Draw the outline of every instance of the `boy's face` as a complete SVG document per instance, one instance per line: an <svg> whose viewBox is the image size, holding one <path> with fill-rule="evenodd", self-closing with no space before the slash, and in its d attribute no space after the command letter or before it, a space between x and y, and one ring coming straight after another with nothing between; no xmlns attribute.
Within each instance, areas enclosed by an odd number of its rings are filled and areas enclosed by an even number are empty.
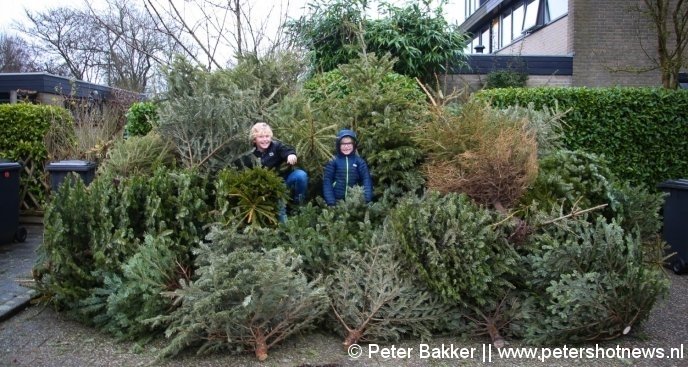
<svg viewBox="0 0 688 367"><path fill-rule="evenodd" d="M354 150L354 148L353 139L349 137L345 137L341 139L340 144L340 152L345 155L347 155L351 154Z"/></svg>
<svg viewBox="0 0 688 367"><path fill-rule="evenodd" d="M255 144L258 149L258 150L263 151L267 150L270 145L272 139L270 135L266 132L264 133L260 133L255 136Z"/></svg>

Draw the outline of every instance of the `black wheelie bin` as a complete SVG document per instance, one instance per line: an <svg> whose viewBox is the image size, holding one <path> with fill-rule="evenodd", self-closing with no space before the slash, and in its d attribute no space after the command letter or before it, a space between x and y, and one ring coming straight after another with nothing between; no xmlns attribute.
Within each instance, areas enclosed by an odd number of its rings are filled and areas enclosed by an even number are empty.
<svg viewBox="0 0 688 367"><path fill-rule="evenodd" d="M96 164L95 162L80 160L65 160L56 162L49 163L46 169L50 175L51 191L55 193L71 171L72 172L76 173L86 185L90 184L94 178L95 174Z"/></svg>
<svg viewBox="0 0 688 367"><path fill-rule="evenodd" d="M0 244L6 244L14 241L21 242L25 241L27 234L26 229L19 226L20 194L20 180L21 166L19 163L0 160Z"/></svg>
<svg viewBox="0 0 688 367"><path fill-rule="evenodd" d="M663 230L662 234L665 241L669 244L671 253L676 253L668 259L670 268L677 274L683 274L688 272L688 179L680 179L676 180L667 180L656 186L669 194L665 199L663 210Z"/></svg>

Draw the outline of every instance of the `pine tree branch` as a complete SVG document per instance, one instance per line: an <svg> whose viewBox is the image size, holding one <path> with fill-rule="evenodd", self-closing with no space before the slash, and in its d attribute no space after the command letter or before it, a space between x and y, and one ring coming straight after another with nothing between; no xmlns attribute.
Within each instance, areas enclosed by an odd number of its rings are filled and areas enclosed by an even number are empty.
<svg viewBox="0 0 688 367"><path fill-rule="evenodd" d="M601 204L594 207L589 208L580 210L575 210L568 214L542 223L539 225L544 225L551 224L556 222L570 217L574 217L585 213L606 207L609 204Z"/></svg>
<svg viewBox="0 0 688 367"><path fill-rule="evenodd" d="M336 318L337 318L348 333L351 333L353 330L347 326L346 322L345 322L341 316L337 311L332 302L330 302L331 308L332 308Z"/></svg>

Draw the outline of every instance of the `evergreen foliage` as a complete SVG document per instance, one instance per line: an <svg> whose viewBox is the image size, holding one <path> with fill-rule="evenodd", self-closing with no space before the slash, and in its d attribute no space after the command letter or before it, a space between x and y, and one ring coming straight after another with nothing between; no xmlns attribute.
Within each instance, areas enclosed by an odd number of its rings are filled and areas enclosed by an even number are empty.
<svg viewBox="0 0 688 367"><path fill-rule="evenodd" d="M172 143L182 162L184 167L193 169L200 168L214 172L226 166L250 149L248 134L250 127L259 119L259 100L253 91L242 91L234 88L225 95L218 95L206 94L181 97L161 103L159 111L159 124L158 131L162 137Z"/></svg>
<svg viewBox="0 0 688 367"><path fill-rule="evenodd" d="M467 312L466 317L473 322L473 326L479 333L489 334L495 347L502 347L504 342L501 334L509 323L519 312L518 302L511 294L516 288L520 256L507 240L506 232L510 224L504 220L500 221L497 213L478 206L464 194L452 193L445 195L430 191L420 198L409 197L402 201L389 215L385 225L386 241L399 244L403 260L429 287L449 302L455 302ZM505 311L504 303L508 299L515 312Z"/></svg>
<svg viewBox="0 0 688 367"><path fill-rule="evenodd" d="M57 106L41 105L36 105L26 103L0 104L0 158L25 164L32 163L35 167L29 177L23 169L20 174L21 200L29 194L42 207L47 195L45 187L45 173L42 169L44 162L51 160L59 160L73 157L76 149L74 118L66 109Z"/></svg>
<svg viewBox="0 0 688 367"><path fill-rule="evenodd" d="M105 273L102 287L93 289L93 295L83 301L81 312L92 314L94 324L120 339L143 338L154 335L162 330L153 330L144 320L168 313L173 309L171 300L161 294L166 291L170 291L179 288L179 279L190 280L192 273L189 249L172 241L171 230L154 236L146 235L143 244L138 248L138 252L129 258L123 265L120 273Z"/></svg>
<svg viewBox="0 0 688 367"><path fill-rule="evenodd" d="M93 256L92 247L95 241L109 241L108 235L113 229L109 214L111 209L107 204L109 195L105 187L94 182L89 192L82 181L75 176L68 175L46 209L44 220L44 240L37 250L37 262L33 270L37 290L43 294L43 300L51 303L59 309L74 309L80 300L88 297L91 288L98 285L98 279L93 273L97 268Z"/></svg>
<svg viewBox="0 0 688 367"><path fill-rule="evenodd" d="M132 136L125 140L117 141L112 148L108 150L107 157L99 167L99 174L127 177L137 175L152 175L159 167L166 167L170 168L174 166L176 159L171 144L165 141L155 131L143 136Z"/></svg>
<svg viewBox="0 0 688 367"><path fill-rule="evenodd" d="M682 153L688 150L688 123L688 109L683 108L688 102L688 90L669 90L658 88L559 88L543 87L539 88L509 88L484 90L477 93L478 98L489 100L492 105L498 108L514 105L524 106L533 103L536 109L557 104L567 111L564 133L565 147L570 150L579 150L606 157L615 176L636 186L644 186L653 191L657 184L666 180L688 175L688 156Z"/></svg>
<svg viewBox="0 0 688 367"><path fill-rule="evenodd" d="M218 73L226 74L233 83L237 85L240 90L253 90L257 91L263 101L264 105L281 101L283 98L296 89L299 75L303 72L305 67L304 62L299 55L290 51L284 51L260 57L253 53L244 53L236 58L238 62L234 68L224 70Z"/></svg>
<svg viewBox="0 0 688 367"><path fill-rule="evenodd" d="M587 209L597 205L604 204L610 205L615 202L612 192L614 178L603 157L581 151L557 150L539 159L539 167L540 171L535 181L521 201L528 204L535 201L543 211L549 212L563 203L563 212L569 212L575 209Z"/></svg>
<svg viewBox="0 0 688 367"><path fill-rule="evenodd" d="M309 53L311 68L316 72L325 72L335 69L338 65L347 63L358 56L361 50L361 46L359 38L364 21L367 5L365 1L357 0L353 1L341 0L334 0L327 3L309 3L309 17L305 15L296 20L292 20L286 24L287 30L295 41L303 45Z"/></svg>
<svg viewBox="0 0 688 367"><path fill-rule="evenodd" d="M283 179L278 176L273 170L261 167L238 171L230 169L225 169L219 172L215 181L217 206L220 211L223 222L235 220L246 225L257 227L274 226L278 224L277 217L280 203L286 203L288 198L286 186Z"/></svg>
<svg viewBox="0 0 688 367"><path fill-rule="evenodd" d="M226 253L216 253L211 244L201 246L198 256L206 259L207 263L200 265L197 270L197 279L188 283L184 282L181 288L169 294L180 307L168 316L160 316L149 321L154 325L167 324L166 334L171 340L162 352L162 356L172 356L191 346L198 347L198 354L225 349L231 352L254 351L259 360L265 360L269 349L289 336L310 327L323 313L327 304L327 296L318 279L309 283L299 271L300 261L293 253L279 248L264 252L255 252L245 248Z"/></svg>
<svg viewBox="0 0 688 367"><path fill-rule="evenodd" d="M312 70L326 72L336 69L340 65L350 63L361 53L388 54L398 60L393 70L400 74L423 79L427 82L434 81L434 76L445 71L446 65L460 63L463 59L463 51L467 38L459 30L457 26L449 23L442 15L444 9L440 6L433 10L426 3L422 6L417 3L410 3L401 8L384 2L378 9L381 16L377 19L370 19L365 16L369 6L366 1L346 1L337 0L316 2L309 5L312 11L298 19L288 23L288 32L310 52Z"/></svg>
<svg viewBox="0 0 688 367"><path fill-rule="evenodd" d="M485 87L486 89L501 88L518 88L525 87L528 79L528 75L526 72L522 72L513 70L499 70L497 71L492 71L487 74Z"/></svg>
<svg viewBox="0 0 688 367"><path fill-rule="evenodd" d="M427 192L422 198L412 197L405 198L389 215L385 227L391 243L398 243L411 268L434 290L446 299L468 307L480 307L497 304L509 289L514 288L511 278L515 275L519 257L513 247L506 241L506 237L497 223L500 219L494 212L476 205L466 195L453 193L445 195L434 192Z"/></svg>
<svg viewBox="0 0 688 367"><path fill-rule="evenodd" d="M523 120L527 121L527 128L535 134L538 152L538 158L564 148L564 137L565 119L566 115L570 110L563 111L556 102L553 107L542 106L542 109L536 109L533 103L530 103L525 106L509 106L501 111L513 120Z"/></svg>
<svg viewBox="0 0 688 367"><path fill-rule="evenodd" d="M132 104L126 114L126 119L125 130L128 136L143 136L149 133L153 127L157 125L157 105L152 102L137 102Z"/></svg>
<svg viewBox="0 0 688 367"><path fill-rule="evenodd" d="M636 233L642 243L649 246L648 250L655 252L654 256L648 254L646 257L650 261L661 262L663 255L663 241L661 241L660 236L663 223L663 219L660 214L664 204L666 193L651 191L643 187L634 187L626 182L617 182L612 189L612 196L616 199L612 209L614 212L616 220L626 233Z"/></svg>
<svg viewBox="0 0 688 367"><path fill-rule="evenodd" d="M150 240L155 244L157 240L169 245L177 261L170 269L149 269L152 281L167 277L170 271L190 267L190 251L205 235L204 225L208 222L207 178L192 173L170 171L161 168L150 177L136 176L116 181L107 176L98 176L87 189L79 179L65 181L49 206L45 219L44 243L38 248L39 259L34 269L37 288L44 293L45 300L72 312L81 319L102 321L99 309L82 306L87 305L106 304L106 300L91 299L84 304L85 298L106 298L119 291L116 287L127 286L126 282L120 282L126 264L141 251L146 236L170 236L166 239ZM135 320L129 320L133 330L122 330L122 334L135 334ZM148 307L146 303L151 294L141 295L142 309ZM120 318L129 316L112 314L107 316L124 323ZM101 289L91 297L93 289ZM153 296L150 302L156 302Z"/></svg>
<svg viewBox="0 0 688 367"><path fill-rule="evenodd" d="M668 281L658 264L647 263L641 243L637 237L624 233L623 229L614 222L608 223L604 217L597 216L592 222L582 216L577 218L560 220L553 225L542 226L532 238L531 250L527 257L527 282L535 303L525 334L526 341L538 344L558 345L610 339L624 335L647 318L656 300L668 291Z"/></svg>
<svg viewBox="0 0 688 367"><path fill-rule="evenodd" d="M331 115L325 105L324 101L314 102L301 94L286 97L276 106L271 118L276 135L288 142L295 148L299 158L299 165L309 174L309 197L314 197L321 194L321 185L324 166L328 160L332 158L334 151L334 143L338 126L336 118Z"/></svg>
<svg viewBox="0 0 688 367"><path fill-rule="evenodd" d="M338 39L325 39L333 53L320 58L360 58L309 79L302 94L286 94L296 81L297 62L243 57L235 70L209 73L178 59L167 72L170 92L160 106L160 123L155 133L118 143L89 188L71 174L51 201L46 213L44 239L34 271L37 288L48 302L123 339L146 338L165 328L169 343L161 355L171 356L193 346L201 353L224 349L231 352L254 351L260 360L267 358L267 350L291 335L313 326L326 312L328 297L337 328L345 334L345 344L396 340L409 335L427 339L435 332L457 329L467 319L481 332L488 332L497 346L502 333L525 337L526 342L564 344L619 337L645 319L656 300L666 292L668 283L660 268L664 254L660 237L662 195L617 181L603 157L587 152L561 149L573 139L563 122L564 115L579 119L579 111L552 109L536 110L537 104L496 110L473 100L456 111L442 105L429 107L415 80L392 71L418 55L411 42L432 39L442 32L418 5L402 8L388 6L389 18L370 23L355 11L366 4L333 2L324 18ZM276 222L279 205L287 201L285 182L274 172L260 167L239 171L223 168L249 149L248 129L269 111L276 136L297 148L300 164L310 173L312 198L319 189L320 171L333 152L335 132L348 127L359 133L359 153L367 160L375 181L376 201L367 205L358 187L334 207L326 207L319 197L293 210L285 224ZM389 38L396 47L407 47L405 59L396 65L391 57L360 53L359 45L378 46ZM362 38L362 27L376 32L401 25L430 33L403 41L398 32L375 39ZM189 171L171 171L172 156L168 141ZM516 203L521 206L510 215L488 209ZM580 210L604 204L592 217ZM444 194L429 190L419 198L425 182L429 187L443 190ZM289 72L282 74L279 65L286 65ZM202 171L211 171L213 182Z"/></svg>
<svg viewBox="0 0 688 367"><path fill-rule="evenodd" d="M430 339L434 331L457 322L459 315L443 301L413 279L405 275L400 264L389 245L377 245L373 239L369 248L362 253L350 250L345 252L335 270L326 280L333 313L337 323L345 338L343 343L345 347L361 342L371 343L395 341L404 336L415 336L425 340Z"/></svg>
<svg viewBox="0 0 688 367"><path fill-rule="evenodd" d="M162 71L165 76L167 87L166 99L172 100L173 99L197 95L203 92L209 73L198 65L194 65L189 61L180 55L176 55L169 66L163 66Z"/></svg>
<svg viewBox="0 0 688 367"><path fill-rule="evenodd" d="M321 274L330 274L343 255L345 250L364 251L368 245L375 231L381 224L387 209L380 203L366 205L361 187L354 187L348 193L346 199L341 201L335 207L326 207L323 203L316 205L310 203L299 208L297 215L290 216L287 222L279 227L279 238L273 238L274 243L266 241L265 245L271 247L282 246L293 249L303 259L303 269L305 273L314 278Z"/></svg>
<svg viewBox="0 0 688 367"><path fill-rule="evenodd" d="M368 51L381 55L389 53L398 60L395 64L394 71L400 74L412 77L417 77L427 83L435 82L437 74L448 72L447 66L451 64L454 68L465 62L464 48L469 38L459 30L458 25L449 23L444 17L444 9L441 5L430 10L429 1L422 4L409 2L403 8L387 3L382 3L380 9L381 17L370 22L365 31Z"/></svg>

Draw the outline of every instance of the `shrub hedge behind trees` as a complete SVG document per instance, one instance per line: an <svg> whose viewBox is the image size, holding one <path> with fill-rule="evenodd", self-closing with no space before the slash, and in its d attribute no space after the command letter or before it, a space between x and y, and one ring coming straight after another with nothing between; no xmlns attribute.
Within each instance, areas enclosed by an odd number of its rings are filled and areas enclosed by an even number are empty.
<svg viewBox="0 0 688 367"><path fill-rule="evenodd" d="M502 108L518 104L524 107L532 102L537 110L545 106L552 107L556 104L563 109L571 109L565 116L564 141L568 149L579 149L606 156L614 173L621 179L653 188L664 180L688 177L688 138L688 95L688 91L672 91L661 89L641 88L542 88L483 90L477 94L478 98L490 100L493 106Z"/></svg>

